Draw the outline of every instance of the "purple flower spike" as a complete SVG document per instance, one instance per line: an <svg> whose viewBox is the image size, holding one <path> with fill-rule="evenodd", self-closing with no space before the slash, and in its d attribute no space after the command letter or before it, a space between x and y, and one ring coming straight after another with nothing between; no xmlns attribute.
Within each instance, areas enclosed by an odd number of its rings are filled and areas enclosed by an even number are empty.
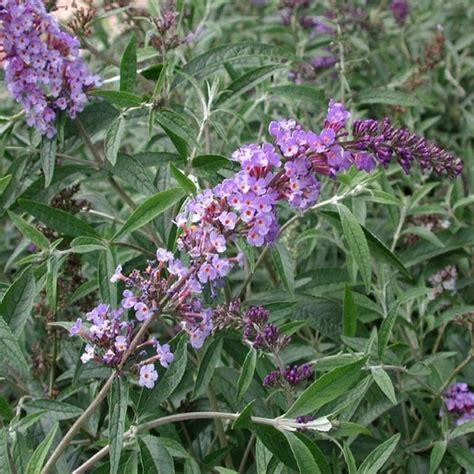
<svg viewBox="0 0 474 474"><path fill-rule="evenodd" d="M91 75L79 56L79 41L61 30L55 18L48 13L42 0L2 0L0 7L0 32L5 57L4 62L5 78L10 92L14 99L22 105L26 115L28 125L36 128L41 134L51 138L56 134L55 121L58 112L64 110L72 118L82 111L87 101L86 91L101 84L98 76Z"/></svg>

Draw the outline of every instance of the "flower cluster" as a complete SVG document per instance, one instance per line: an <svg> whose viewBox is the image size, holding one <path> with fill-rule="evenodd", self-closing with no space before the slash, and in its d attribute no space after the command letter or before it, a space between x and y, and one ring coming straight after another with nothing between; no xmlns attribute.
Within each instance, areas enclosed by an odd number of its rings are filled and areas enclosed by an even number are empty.
<svg viewBox="0 0 474 474"><path fill-rule="evenodd" d="M235 300L230 303L221 305L216 308L213 313L213 320L214 330L220 330L231 329L242 330L243 341L255 348L273 354L275 360L278 366L278 370L272 371L264 377L263 384L266 387L284 387L290 389L303 381L312 377L313 372L309 364L295 365L284 367L281 362L280 353L282 349L288 345L291 340L289 336L280 334L279 328L274 324L269 322L270 311L263 307L252 307L246 311L242 310L239 300Z"/></svg>
<svg viewBox="0 0 474 474"><path fill-rule="evenodd" d="M54 123L58 111L66 111L72 119L83 109L87 100L85 92L89 89L98 86L100 82L98 77L89 73L79 56L79 40L60 30L59 24L46 10L43 0L0 0L0 42L3 48L5 77L10 92L16 101L21 103L26 115L28 125L34 127L42 134L52 139L56 132Z"/></svg>
<svg viewBox="0 0 474 474"><path fill-rule="evenodd" d="M122 308L134 310L136 319L141 322L149 319L160 312L165 312L176 316L182 329L189 335L191 345L195 348L201 348L205 339L212 332L211 309L203 307L202 302L196 295L202 291L202 286L198 279L202 269L195 265L187 266L179 259L175 258L171 252L161 248L156 251L156 260L148 262L148 266L143 273L135 269L126 277L122 272L122 267L118 266L115 273L111 278L112 282L122 281L126 288L123 292Z"/></svg>
<svg viewBox="0 0 474 474"><path fill-rule="evenodd" d="M429 277L428 281L434 290L433 298L437 297L445 291L448 291L455 294L456 288L456 284L457 280L458 272L456 265L452 264L448 264L443 268Z"/></svg>
<svg viewBox="0 0 474 474"><path fill-rule="evenodd" d="M456 424L460 425L466 422L474 419L474 393L470 391L466 383L455 383L447 388L443 395L445 409L456 417ZM444 406L439 414L442 415L444 411Z"/></svg>
<svg viewBox="0 0 474 474"><path fill-rule="evenodd" d="M125 287L120 310L108 311L101 305L92 312L93 330L86 335L92 343L86 348L85 360L97 360L107 365L116 366L122 363L122 352L118 351L116 344L126 348L130 343L134 325L151 319L158 314L171 315L187 334L193 347L200 348L214 328L231 328L242 329L245 342L274 355L278 370L267 375L264 382L266 386L283 386L288 394L294 385L313 376L309 365L283 367L279 354L289 341L269 319L269 312L263 308L252 308L244 313L236 301L214 311L204 307L201 295L205 287L209 288L212 295L236 264L242 265L243 255L229 256L229 244L243 237L249 245L258 247L273 242L279 232L277 204L282 201L301 211L313 205L319 197L320 183L316 176L334 177L354 164L360 170L371 172L378 162L386 167L393 155L397 156L405 171L409 171L412 161L417 159L423 170L431 168L437 173L445 171L453 178L462 170L462 163L434 145L429 145L406 130L393 129L385 120L382 125L372 120L356 121L353 128L353 140L348 139L347 123L350 115L343 105L331 100L321 133L305 130L293 119L269 123L269 132L277 146L267 143L259 146L254 144L245 145L233 153L232 159L240 164L240 171L211 189L205 190L190 200L175 221L181 232L176 246L183 256L183 261L164 249L157 249L155 260L149 261L145 271L134 270L125 276L120 265L110 280L123 283ZM140 365L140 383L146 386L153 384L157 375L148 359ZM126 309L134 312L133 322L122 322L121 315ZM78 322L73 332L79 332L81 322ZM99 356L96 352L96 346L102 350Z"/></svg>
<svg viewBox="0 0 474 474"><path fill-rule="evenodd" d="M390 7L394 18L397 24L402 25L406 22L410 12L410 8L408 0L392 0Z"/></svg>
<svg viewBox="0 0 474 474"><path fill-rule="evenodd" d="M287 336L281 335L277 326L268 322L270 312L266 309L262 307L252 307L243 315L243 335L244 339L252 343L253 347L259 349L269 352L278 352L290 343L290 338Z"/></svg>
<svg viewBox="0 0 474 474"><path fill-rule="evenodd" d="M135 322L124 320L124 312L122 308L111 310L108 305L100 304L85 315L86 323L79 317L70 329L70 336L80 335L86 342L85 351L81 357L83 363L94 361L108 367L121 368L125 360L125 356L131 345L134 333ZM153 363L158 360L163 367L168 367L175 357L171 352L168 344L162 345L153 338L137 346L137 354L132 354L135 361L135 368L139 369L139 385L152 388L158 376ZM150 355L145 349L146 347L154 349L154 353ZM143 361L139 359L147 356Z"/></svg>
<svg viewBox="0 0 474 474"><path fill-rule="evenodd" d="M275 370L271 372L264 377L263 384L266 387L272 387L281 386L285 382L291 386L296 386L301 382L310 378L313 376L313 371L309 364L287 366L283 371L279 370Z"/></svg>

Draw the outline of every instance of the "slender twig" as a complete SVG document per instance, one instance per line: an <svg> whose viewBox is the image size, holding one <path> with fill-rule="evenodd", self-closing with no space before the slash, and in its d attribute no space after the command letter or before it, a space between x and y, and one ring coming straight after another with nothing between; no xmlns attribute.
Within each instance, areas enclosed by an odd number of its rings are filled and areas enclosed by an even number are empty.
<svg viewBox="0 0 474 474"><path fill-rule="evenodd" d="M256 438L255 434L253 433L252 433L248 442L242 458L241 462L239 466L239 474L243 474L245 471L245 466L247 462L249 456L252 450L252 447Z"/></svg>
<svg viewBox="0 0 474 474"><path fill-rule="evenodd" d="M133 437L137 434L168 424L183 421L206 419L233 420L237 419L240 414L238 413L229 413L210 411L200 412L181 413L159 418L132 428L123 434L123 440ZM98 461L106 456L110 450L109 445L107 445L88 460L76 469L74 470L72 474L80 474L85 472L95 465ZM251 419L253 423L262 424L273 426L277 426L276 420L265 418L252 416Z"/></svg>
<svg viewBox="0 0 474 474"><path fill-rule="evenodd" d="M113 380L115 376L114 372L108 379L98 394L92 402L82 414L75 422L54 450L41 472L43 474L49 473L80 428L89 418L95 411L101 403L106 397L112 385Z"/></svg>

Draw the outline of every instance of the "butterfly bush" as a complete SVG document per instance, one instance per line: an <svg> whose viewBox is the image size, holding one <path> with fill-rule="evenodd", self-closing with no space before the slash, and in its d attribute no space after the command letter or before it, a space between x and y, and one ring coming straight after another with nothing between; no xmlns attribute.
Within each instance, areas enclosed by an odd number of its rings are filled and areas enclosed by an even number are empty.
<svg viewBox="0 0 474 474"><path fill-rule="evenodd" d="M145 271L135 270L125 276L120 265L110 280L122 283L125 287L120 309L111 310L103 303L85 317L94 324L90 328L81 332L82 320L77 321L70 334L81 334L88 344L82 357L83 362L96 361L108 366L121 366L123 355L138 325L161 314L170 314L182 330L187 333L192 347L199 349L215 327L212 308L204 306L202 295L206 287L214 296L234 266L243 264L243 253L232 251L239 239L244 239L249 246L260 247L273 243L279 233L278 204L283 202L298 211L304 211L316 203L320 192L320 180L325 177L332 179L352 166L369 174L379 165L386 168L394 158L407 174L416 162L423 172L432 171L437 175L445 173L454 178L463 170L461 160L407 130L393 127L388 120L355 120L350 133L347 126L350 114L342 104L331 99L322 130L318 133L305 129L294 119L271 121L268 131L275 144L245 144L231 155L240 166L240 171L211 189L206 189L188 201L174 221L181 231L176 246L185 258L179 259L166 249L157 249L155 260L149 262ZM277 327L268 322L269 314L264 308L252 308L242 317L238 305L226 307L227 321L235 311L234 319L248 341L255 347L271 352L278 358L279 352L290 340L280 334ZM143 347L156 347L157 354L150 357L147 351L135 353L135 368L139 368L139 384L152 388L158 375L152 363L158 360L163 364L159 343L151 339L140 342L137 351ZM264 385L268 387L283 386L288 389L312 377L312 369L306 364L298 366L281 367L265 376ZM122 319L126 309L134 313L130 322Z"/></svg>
<svg viewBox="0 0 474 474"><path fill-rule="evenodd" d="M73 118L84 109L87 99L86 93L89 89L100 86L99 76L89 73L79 56L79 40L63 31L55 18L48 13L42 0L0 0L0 42L6 81L10 92L14 99L21 104L26 115L28 124L50 139L56 134L55 120L61 111L65 111L69 117Z"/></svg>

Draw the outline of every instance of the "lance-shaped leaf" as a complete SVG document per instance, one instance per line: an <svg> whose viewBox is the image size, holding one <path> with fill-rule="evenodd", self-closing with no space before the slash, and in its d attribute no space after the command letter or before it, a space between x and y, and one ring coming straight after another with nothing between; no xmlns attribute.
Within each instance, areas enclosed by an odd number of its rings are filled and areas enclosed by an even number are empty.
<svg viewBox="0 0 474 474"><path fill-rule="evenodd" d="M171 188L158 193L144 201L140 206L138 206L114 237L114 240L129 234L145 225L172 206L182 198L184 194L181 188Z"/></svg>
<svg viewBox="0 0 474 474"><path fill-rule="evenodd" d="M0 313L5 319L12 331L17 337L22 331L32 309L36 291L36 286L34 274L28 267L13 284L7 290L0 304Z"/></svg>
<svg viewBox="0 0 474 474"><path fill-rule="evenodd" d="M285 416L293 418L297 416L304 415L311 413L347 392L351 387L357 383L361 375L361 369L366 364L367 357L336 368L322 376L310 385L298 398L288 411Z"/></svg>
<svg viewBox="0 0 474 474"><path fill-rule="evenodd" d="M116 474L120 466L120 456L122 451L123 439L128 400L128 394L129 388L126 379L123 377L116 377L113 382L110 396L109 415L109 434L110 456L110 474Z"/></svg>
<svg viewBox="0 0 474 474"><path fill-rule="evenodd" d="M120 91L125 92L133 93L135 88L137 72L137 43L136 36L133 34L125 50L121 60L120 67Z"/></svg>
<svg viewBox="0 0 474 474"><path fill-rule="evenodd" d="M6 361L15 368L22 374L26 375L28 372L28 366L26 360L14 335L5 320L0 315L0 358L3 362Z"/></svg>

